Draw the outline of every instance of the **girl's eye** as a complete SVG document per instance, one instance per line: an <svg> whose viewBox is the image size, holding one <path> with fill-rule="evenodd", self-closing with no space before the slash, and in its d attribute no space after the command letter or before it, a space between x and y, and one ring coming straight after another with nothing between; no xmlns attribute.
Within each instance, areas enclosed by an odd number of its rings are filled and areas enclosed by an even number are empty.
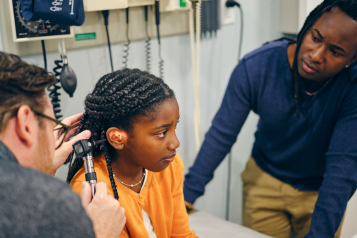
<svg viewBox="0 0 357 238"><path fill-rule="evenodd" d="M164 138L167 132L167 130L164 131L156 135L159 136L157 137Z"/></svg>
<svg viewBox="0 0 357 238"><path fill-rule="evenodd" d="M176 129L179 122L179 120L178 120L175 126L175 130Z"/></svg>

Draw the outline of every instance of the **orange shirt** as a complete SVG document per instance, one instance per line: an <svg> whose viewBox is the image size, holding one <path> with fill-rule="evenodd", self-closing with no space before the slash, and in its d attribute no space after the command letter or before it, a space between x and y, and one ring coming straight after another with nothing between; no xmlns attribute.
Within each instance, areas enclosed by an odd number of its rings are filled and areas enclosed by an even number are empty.
<svg viewBox="0 0 357 238"><path fill-rule="evenodd" d="M188 217L184 203L183 192L183 170L184 166L180 156L177 153L174 161L164 170L160 172L154 172L148 171L147 180L145 185L140 193L136 193L121 183L114 179L117 187L120 205L125 209L126 221L126 225L120 237L149 238L148 233L144 225L142 213L142 208L149 214L154 230L158 238L188 238L197 237L194 232L190 230ZM97 177L97 182L106 182L108 189L108 193L114 196L109 177L106 162L103 154L100 158L93 158L94 167ZM85 170L83 166L73 178L70 184L75 193L80 194L82 189L81 185L85 178Z"/></svg>

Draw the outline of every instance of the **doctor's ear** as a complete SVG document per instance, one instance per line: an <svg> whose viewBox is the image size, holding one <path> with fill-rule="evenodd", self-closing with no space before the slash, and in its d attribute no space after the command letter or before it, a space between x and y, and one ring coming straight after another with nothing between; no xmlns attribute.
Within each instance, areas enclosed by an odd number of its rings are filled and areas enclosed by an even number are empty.
<svg viewBox="0 0 357 238"><path fill-rule="evenodd" d="M128 134L123 130L121 130L115 127L112 127L107 130L106 135L108 141L114 148L118 150L122 150L127 142L128 136Z"/></svg>

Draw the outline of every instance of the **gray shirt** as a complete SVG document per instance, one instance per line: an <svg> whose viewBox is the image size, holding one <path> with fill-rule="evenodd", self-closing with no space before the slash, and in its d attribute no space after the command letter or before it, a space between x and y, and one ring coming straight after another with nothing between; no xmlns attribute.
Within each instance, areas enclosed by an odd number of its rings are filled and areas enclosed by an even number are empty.
<svg viewBox="0 0 357 238"><path fill-rule="evenodd" d="M13 237L81 237L86 238L95 237L91 221L85 212L81 204L79 197L70 189L69 185L40 172L20 166L17 160L10 150L0 141L0 237L12 238Z"/></svg>

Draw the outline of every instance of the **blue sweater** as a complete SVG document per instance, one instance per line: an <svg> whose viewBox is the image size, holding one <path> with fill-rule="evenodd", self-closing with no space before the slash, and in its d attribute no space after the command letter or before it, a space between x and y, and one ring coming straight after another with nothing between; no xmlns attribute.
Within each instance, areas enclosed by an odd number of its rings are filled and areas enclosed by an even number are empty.
<svg viewBox="0 0 357 238"><path fill-rule="evenodd" d="M235 141L251 109L260 116L252 153L253 158L261 169L278 179L300 190L319 191L319 195L312 218L310 232L306 237L333 237L338 228L343 216L348 201L356 190L357 180L357 84L351 83L349 78L355 79L357 75L357 66L342 70L331 82L314 96L309 96L304 92L302 111L298 117L295 112L292 72L289 65L287 55L287 48L289 41L283 40L270 43L245 56L232 73L222 104L214 119L195 162L185 177L184 186L184 192L185 200L192 203L204 193L204 187L213 177L213 172L223 160ZM317 91L325 82L309 85L306 90L313 92ZM301 90L305 90L302 84Z"/></svg>

